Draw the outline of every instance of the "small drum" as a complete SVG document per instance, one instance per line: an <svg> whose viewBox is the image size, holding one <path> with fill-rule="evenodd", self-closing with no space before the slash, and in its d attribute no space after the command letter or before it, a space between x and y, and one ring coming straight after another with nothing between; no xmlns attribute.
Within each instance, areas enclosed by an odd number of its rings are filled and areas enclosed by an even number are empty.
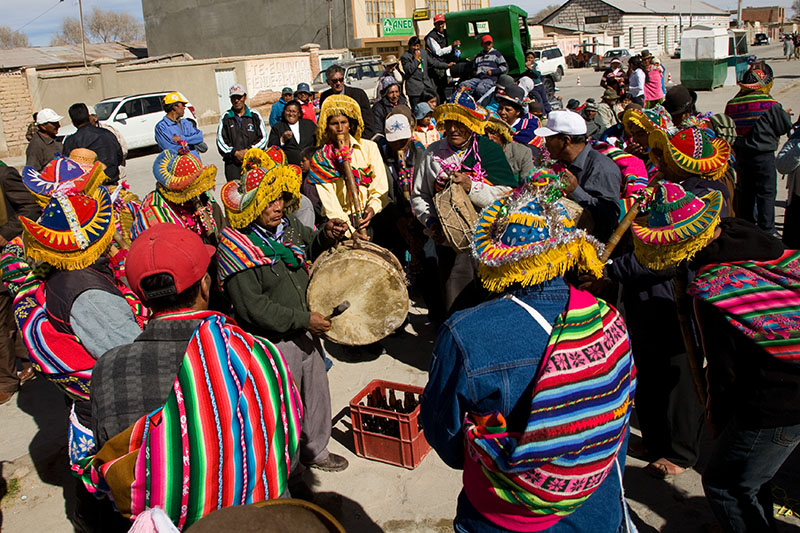
<svg viewBox="0 0 800 533"><path fill-rule="evenodd" d="M434 202L445 237L448 242L457 252L469 251L478 216L468 195L461 185L452 182L447 188L435 195Z"/></svg>
<svg viewBox="0 0 800 533"><path fill-rule="evenodd" d="M311 267L307 297L309 309L327 316L340 304L346 300L350 302L350 307L340 315L331 319L331 328L325 336L336 343L351 346L369 345L383 339L403 324L408 313L409 298L402 266L391 252L373 243L361 240L345 242L324 252Z"/></svg>
<svg viewBox="0 0 800 533"><path fill-rule="evenodd" d="M559 201L567 211L569 215L575 222L577 228L586 230L587 232L591 232L594 226L592 215L577 203L567 198L561 198Z"/></svg>

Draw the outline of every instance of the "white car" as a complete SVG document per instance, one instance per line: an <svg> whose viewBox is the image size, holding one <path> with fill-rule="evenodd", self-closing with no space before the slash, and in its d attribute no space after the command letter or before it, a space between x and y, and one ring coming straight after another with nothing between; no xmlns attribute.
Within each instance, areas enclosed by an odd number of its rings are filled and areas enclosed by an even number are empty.
<svg viewBox="0 0 800 533"><path fill-rule="evenodd" d="M163 108L163 97L173 91L163 91L159 92L109 98L101 101L94 106L99 121L103 124L110 125L118 131L127 145L128 150L156 145L155 134L155 126L165 115ZM184 118L192 121L196 126L197 122L194 108L191 103L187 103ZM59 137L66 137L76 131L72 124L67 124L59 129ZM182 93L178 92L183 100L188 101Z"/></svg>
<svg viewBox="0 0 800 533"><path fill-rule="evenodd" d="M384 70L379 58L370 57L362 59L344 61L336 63L345 70L345 85L360 88L365 91L371 102L373 102L379 98L378 91L378 81ZM322 70L315 78L312 83L312 90L317 94L329 89L326 79L326 71Z"/></svg>
<svg viewBox="0 0 800 533"><path fill-rule="evenodd" d="M556 82L561 80L567 68L566 62L563 54L558 46L550 46L543 48L533 50L537 68L542 75L552 75Z"/></svg>

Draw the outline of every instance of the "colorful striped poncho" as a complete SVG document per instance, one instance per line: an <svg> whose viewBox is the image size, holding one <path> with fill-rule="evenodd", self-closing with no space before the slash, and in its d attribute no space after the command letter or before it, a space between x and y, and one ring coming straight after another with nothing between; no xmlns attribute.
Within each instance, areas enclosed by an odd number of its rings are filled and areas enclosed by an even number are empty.
<svg viewBox="0 0 800 533"><path fill-rule="evenodd" d="M729 101L726 106L724 113L732 118L736 126L736 132L738 136L746 136L750 131L760 117L777 103L770 95L759 92L752 92L745 94L739 94Z"/></svg>
<svg viewBox="0 0 800 533"><path fill-rule="evenodd" d="M465 428L466 452L464 471L464 489L472 505L488 519L503 527L527 522L526 531L544 529L575 510L600 486L612 468L626 434L635 387L635 371L625 324L615 309L585 292L571 288L567 311L556 320L535 380L528 424L522 433L510 433L500 412L484 416L468 415Z"/></svg>
<svg viewBox="0 0 800 533"><path fill-rule="evenodd" d="M217 249L218 273L220 285L235 274L242 271L266 265L271 265L276 260L280 260L281 256L277 252L267 255L268 244L248 227L241 230L227 227L220 234ZM308 268L304 249L292 242L290 238L284 237L280 244L292 254L297 262L296 267ZM288 219L284 219L285 226L289 225ZM287 266L292 267L287 261Z"/></svg>
<svg viewBox="0 0 800 533"><path fill-rule="evenodd" d="M213 215L213 201L209 201L202 209L207 213L202 213L196 210L192 203L176 205L169 202L157 191L152 191L145 196L140 206L129 205L135 212L135 216L131 231L131 240L134 240L144 231L158 223L170 223L185 227L202 236L205 232L205 214L213 226L209 229L216 232ZM192 205L191 209L184 207Z"/></svg>
<svg viewBox="0 0 800 533"><path fill-rule="evenodd" d="M741 262L716 264L703 267L689 288L689 293L698 300L708 302L721 311L729 323L755 342L767 353L781 360L800 364L800 251L788 250L778 260L763 262Z"/></svg>
<svg viewBox="0 0 800 533"><path fill-rule="evenodd" d="M649 172L644 162L637 157L608 143L600 141L589 141L594 149L610 158L619 168L622 175L620 197L620 220L623 218L632 205L638 201L639 195L643 194L650 180Z"/></svg>
<svg viewBox="0 0 800 533"><path fill-rule="evenodd" d="M97 454L84 460L80 476L91 492L98 490L108 494L122 514L133 519L146 509L157 506L163 509L178 528L185 529L204 516L220 508L278 498L286 489L291 460L298 448L302 415L302 403L288 366L279 350L267 340L248 334L223 315L212 312L198 312L197 317L205 317L191 339L171 392L164 406L143 417L122 433L109 440Z"/></svg>
<svg viewBox="0 0 800 533"><path fill-rule="evenodd" d="M331 144L325 144L323 147L317 150L311 160L308 176L309 183L314 184L331 183L343 176L340 170L343 161L350 161L350 148L344 148L340 150L335 149ZM351 169L356 186L369 187L375 176L374 171L371 166L364 168L358 168L351 165Z"/></svg>

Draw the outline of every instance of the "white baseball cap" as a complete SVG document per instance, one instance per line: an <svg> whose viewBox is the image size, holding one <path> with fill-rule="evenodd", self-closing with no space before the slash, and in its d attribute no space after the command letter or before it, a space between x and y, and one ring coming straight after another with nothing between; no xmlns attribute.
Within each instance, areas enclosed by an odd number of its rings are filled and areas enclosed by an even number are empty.
<svg viewBox="0 0 800 533"><path fill-rule="evenodd" d="M387 118L385 124L385 139L390 142L398 140L408 139L412 137L412 133L410 123L406 116L402 114L395 114Z"/></svg>
<svg viewBox="0 0 800 533"><path fill-rule="evenodd" d="M534 131L535 135L542 137L546 137L559 134L576 135L585 135L587 131L586 123L582 116L577 113L566 110L551 111L548 115L546 126L538 128Z"/></svg>
<svg viewBox="0 0 800 533"><path fill-rule="evenodd" d="M36 121L38 125L49 123L56 123L62 121L63 117L59 115L53 110L49 108L44 108L37 113L37 117Z"/></svg>

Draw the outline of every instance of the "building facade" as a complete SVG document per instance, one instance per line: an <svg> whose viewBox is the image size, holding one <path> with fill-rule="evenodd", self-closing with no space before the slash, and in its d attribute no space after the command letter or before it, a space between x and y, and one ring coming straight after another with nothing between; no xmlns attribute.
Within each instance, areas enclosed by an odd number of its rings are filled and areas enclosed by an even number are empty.
<svg viewBox="0 0 800 533"><path fill-rule="evenodd" d="M634 54L646 48L655 54L671 54L679 43L683 29L696 25L728 28L730 15L726 11L718 9L698 0L676 0L668 2L625 0L568 0L563 6L541 21L541 24L586 32L605 32L612 41L610 46L630 49Z"/></svg>
<svg viewBox="0 0 800 533"><path fill-rule="evenodd" d="M766 6L762 7L747 7L742 9L742 21L746 26L751 25L756 33L766 33L770 39L777 39L782 32L785 21L786 23L784 6Z"/></svg>
<svg viewBox="0 0 800 533"><path fill-rule="evenodd" d="M324 49L329 47L328 31L330 22L330 48L349 48L358 56L397 54L404 49L409 36L383 36L383 19L410 19L415 9L428 7L432 16L439 13L489 7L489 0L330 0L326 2L318 0L175 0L166 3L161 0L142 0L149 56L186 52L196 59L293 51L308 43L317 43ZM415 23L415 32L424 36L432 27L432 20Z"/></svg>

